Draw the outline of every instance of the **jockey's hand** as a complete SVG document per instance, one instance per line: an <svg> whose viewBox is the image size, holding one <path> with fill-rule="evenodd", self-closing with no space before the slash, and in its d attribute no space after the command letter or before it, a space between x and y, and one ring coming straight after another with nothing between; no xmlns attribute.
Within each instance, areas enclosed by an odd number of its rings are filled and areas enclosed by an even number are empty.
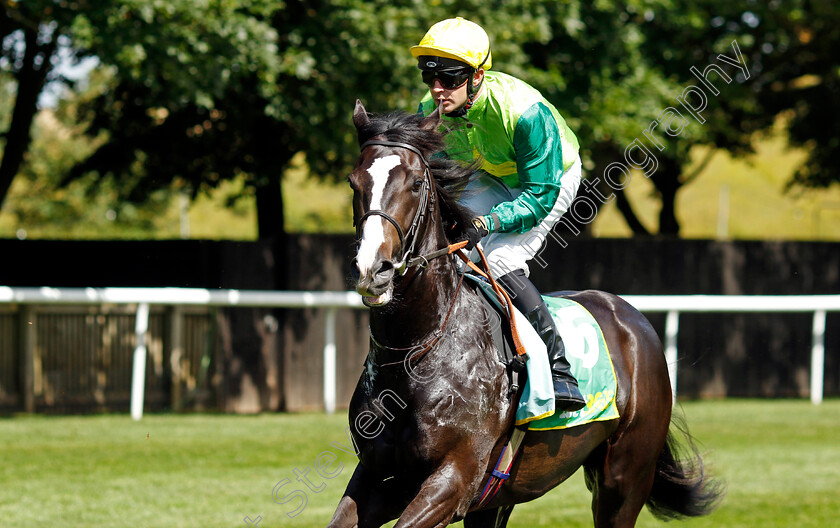
<svg viewBox="0 0 840 528"><path fill-rule="evenodd" d="M481 239L489 234L489 230L484 217L479 216L479 217L474 218L466 228L465 232L468 242L465 248L467 251L474 249Z"/></svg>

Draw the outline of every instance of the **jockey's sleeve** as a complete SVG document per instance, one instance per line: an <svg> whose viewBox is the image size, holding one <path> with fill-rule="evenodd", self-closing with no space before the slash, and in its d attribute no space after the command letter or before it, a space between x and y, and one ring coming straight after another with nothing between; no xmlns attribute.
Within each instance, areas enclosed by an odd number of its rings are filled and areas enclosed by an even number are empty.
<svg viewBox="0 0 840 528"><path fill-rule="evenodd" d="M493 223L492 230L499 232L525 232L541 222L551 211L557 199L561 186L561 180L564 170L560 132L557 123L548 107L539 101L526 110L519 118L515 127L513 141L516 158L517 172L522 191L516 199L498 204L492 208L488 220Z"/></svg>

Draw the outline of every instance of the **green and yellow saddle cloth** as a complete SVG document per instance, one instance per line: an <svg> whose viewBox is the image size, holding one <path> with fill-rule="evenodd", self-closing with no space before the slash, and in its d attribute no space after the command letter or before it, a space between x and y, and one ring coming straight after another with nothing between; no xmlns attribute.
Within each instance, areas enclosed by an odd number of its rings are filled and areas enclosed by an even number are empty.
<svg viewBox="0 0 840 528"><path fill-rule="evenodd" d="M616 376L606 343L600 328L592 315L581 305L571 300L557 297L543 297L552 315L565 346L566 357L570 364L572 373L578 381L579 388L588 405L576 412L555 413L552 382L547 354L538 352L530 353L527 364L528 376L516 415L516 426L528 425L528 430L544 430L568 428L596 421L612 420L619 417L616 402Z"/></svg>

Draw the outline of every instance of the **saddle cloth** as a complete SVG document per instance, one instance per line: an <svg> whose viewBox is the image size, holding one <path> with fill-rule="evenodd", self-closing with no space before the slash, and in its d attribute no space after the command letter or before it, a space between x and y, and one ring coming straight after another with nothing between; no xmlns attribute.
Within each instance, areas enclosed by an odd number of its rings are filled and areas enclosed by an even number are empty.
<svg viewBox="0 0 840 528"><path fill-rule="evenodd" d="M543 296L566 347L566 355L587 404L583 409L570 413L555 413L553 385L545 346L539 336L524 316L514 308L518 334L528 354L527 377L518 405L515 422L517 426L527 426L529 430L543 430L569 428L596 421L610 420L620 417L615 403L616 391L616 380L613 366L604 337L593 316L581 305L573 301L557 297ZM509 331L505 332L496 322L505 320L498 315L500 307L492 288L483 279L467 274L472 281L491 303L492 307L485 305L494 333L493 338L497 348L500 361L507 364L514 353L509 341Z"/></svg>
<svg viewBox="0 0 840 528"><path fill-rule="evenodd" d="M543 430L567 428L586 424L591 422L615 419L619 417L616 401L616 376L607 345L600 328L592 315L580 304L569 299L543 296L565 345L567 359L571 366L571 371L578 381L579 388L588 405L576 412L554 413L549 416L531 420L527 411L522 413L523 423L528 423L529 430ZM520 406L517 415L517 425L520 425L520 411L529 404L520 400ZM532 373L529 368L529 380Z"/></svg>

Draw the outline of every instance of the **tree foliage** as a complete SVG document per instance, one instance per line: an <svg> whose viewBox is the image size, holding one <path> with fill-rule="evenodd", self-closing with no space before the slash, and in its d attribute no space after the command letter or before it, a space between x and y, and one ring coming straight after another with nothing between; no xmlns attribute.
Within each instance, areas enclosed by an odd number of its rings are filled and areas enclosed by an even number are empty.
<svg viewBox="0 0 840 528"><path fill-rule="evenodd" d="M705 163L688 172L689 149L702 143L741 156L752 152L755 133L768 130L780 115L790 119L790 144L810 149L810 157L797 173L793 183L809 186L826 186L839 181L836 171L840 130L833 116L837 114L840 38L840 4L826 0L786 0L735 2L716 0L682 0L632 1L622 2L563 3L549 7L549 38L524 45L530 57L525 75L557 101L572 100L564 109L577 120L584 153L590 158L590 178L601 177L601 197L613 191L619 208L636 234L648 234L648 229L640 223L623 190L603 186L604 171L612 162L627 162L627 149L637 139L656 159L656 171L641 171L652 180L662 204L659 216L659 234L678 234L679 228L674 205L679 189L699 174ZM685 126L674 136L664 131L663 114L670 108L681 112L686 121L672 121ZM694 117L679 103L680 96L704 109ZM731 60L741 53L745 72L721 58L722 54ZM705 94L706 101L684 91L695 86ZM639 148L629 154L638 161L646 158Z"/></svg>
<svg viewBox="0 0 840 528"><path fill-rule="evenodd" d="M447 0L441 2L336 0L216 0L98 0L2 0L0 70L13 74L17 88L14 110L4 126L6 140L0 172L0 203L24 159L37 100L46 82L60 78L56 68L63 49L65 62L95 55L107 81L80 105L78 115L92 137L106 137L94 153L69 171L64 183L85 178L108 183L125 203L142 202L159 190L176 187L194 196L234 177L244 178L257 203L261 237L283 233L280 177L296 154L303 153L313 176L340 179L356 158L355 136L349 117L357 97L374 111L414 110L424 90L408 50L433 22L459 14L480 23L492 37L494 67L520 77L537 87L557 106L579 136L591 184L582 192L596 205L614 198L635 233L647 234L622 188L608 184L609 168L619 163L633 170L633 177L650 176L662 201L658 231L663 234L679 233L674 204L679 189L695 175L685 173L689 149L696 144L712 145L739 154L749 153L754 132L766 129L781 112L790 118L791 143L808 146L811 156L795 178L799 184L824 186L836 181L839 130L833 116L838 104L838 8L829 0L784 0L739 2L671 0L581 1L516 0L503 2ZM691 69L703 70L710 64L721 64L731 83L709 75L719 94L709 95L700 120L687 114L677 100L688 86L702 84ZM732 43L736 42L745 59L749 77L720 62L720 54L733 56ZM684 121L672 121L671 134L661 122L668 108L681 110Z"/></svg>
<svg viewBox="0 0 840 528"><path fill-rule="evenodd" d="M84 107L91 117L90 133L108 132L109 140L91 156L69 173L68 182L91 172L118 182L126 202L141 202L154 191L173 184L193 195L240 175L247 175L260 198L270 186L271 175L278 175L288 160L272 143L291 135L286 125L269 115L267 101L275 95L279 65L276 34L269 22L274 9L271 2L205 2L155 0L151 1L109 2L80 16L75 25L79 44L91 50L110 68L113 79L108 88ZM282 230L282 210L277 199L275 209L266 205L267 225Z"/></svg>

